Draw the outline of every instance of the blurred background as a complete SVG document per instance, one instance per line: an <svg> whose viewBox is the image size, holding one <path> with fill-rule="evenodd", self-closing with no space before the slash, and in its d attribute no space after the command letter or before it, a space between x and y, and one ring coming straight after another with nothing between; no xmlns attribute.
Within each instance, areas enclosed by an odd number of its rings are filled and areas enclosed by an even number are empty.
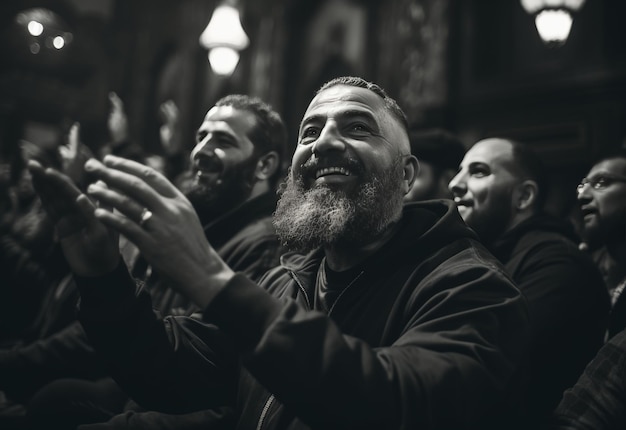
<svg viewBox="0 0 626 430"><path fill-rule="evenodd" d="M551 210L566 215L574 199L575 186L596 157L626 143L626 1L622 0L127 0L5 0L0 3L0 143L1 155L8 158L22 141L44 148L62 144L73 121L81 123L81 140L95 152L111 138L106 124L111 110L110 91L120 97L127 120L129 138L150 153L191 150L195 133L207 109L220 97L231 92L261 96L284 115L294 145L298 123L314 91L326 80L339 75L358 75L382 85L399 103L415 128L443 127L459 135L467 146L484 136L502 135L520 139L539 151L551 168L555 181ZM177 107L179 136L170 149L163 147L159 134L163 119L162 105L169 100Z"/></svg>

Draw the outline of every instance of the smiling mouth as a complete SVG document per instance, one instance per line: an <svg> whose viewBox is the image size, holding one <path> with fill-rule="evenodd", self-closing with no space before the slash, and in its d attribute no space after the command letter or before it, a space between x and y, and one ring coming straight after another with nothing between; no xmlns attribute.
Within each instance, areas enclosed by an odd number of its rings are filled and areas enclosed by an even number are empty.
<svg viewBox="0 0 626 430"><path fill-rule="evenodd" d="M584 209L580 211L583 218L584 219L585 219L591 216L595 216L597 213L597 211L592 209Z"/></svg>
<svg viewBox="0 0 626 430"><path fill-rule="evenodd" d="M337 175L350 176L351 174L348 169L347 169L343 167L326 167L328 168L324 168L318 169L315 173L315 179L326 176L331 175Z"/></svg>
<svg viewBox="0 0 626 430"><path fill-rule="evenodd" d="M458 208L459 207L467 207L471 206L470 202L466 200L461 200L463 199L456 197L458 198L454 198L454 201Z"/></svg>
<svg viewBox="0 0 626 430"><path fill-rule="evenodd" d="M217 157L213 156L200 155L195 158L193 165L195 175L199 178L211 175L218 175L222 172L223 168L221 161Z"/></svg>

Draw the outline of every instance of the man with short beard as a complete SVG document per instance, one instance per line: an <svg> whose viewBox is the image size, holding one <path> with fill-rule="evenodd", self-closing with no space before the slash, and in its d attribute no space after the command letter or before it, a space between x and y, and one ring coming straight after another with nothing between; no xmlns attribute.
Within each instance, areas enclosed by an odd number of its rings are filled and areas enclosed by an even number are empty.
<svg viewBox="0 0 626 430"><path fill-rule="evenodd" d="M577 249L578 240L572 225L542 211L548 185L542 161L527 145L504 138L490 138L476 142L466 153L455 176L449 185L460 214L488 248L501 262L527 299L531 328L530 371L528 382L526 428L537 430L551 427L551 413L557 405L564 390L575 382L587 363L592 359L603 343L608 313L608 296L600 275L589 256Z"/></svg>
<svg viewBox="0 0 626 430"><path fill-rule="evenodd" d="M586 176L577 187L577 199L581 210L583 227L582 231L586 247L594 253L597 264L603 274L606 286L611 296L612 309L609 321L608 336L612 337L626 328L626 295L624 291L626 284L626 151L620 149L594 163Z"/></svg>
<svg viewBox="0 0 626 430"><path fill-rule="evenodd" d="M402 205L416 174L417 159L410 154L406 118L397 104L378 85L350 76L327 82L315 95L303 118L289 176L274 217L276 230L284 245L297 252L283 255L280 265L256 283L229 268L200 233L202 227L187 199L160 174L131 161L108 156L102 163L90 159L85 168L109 186L90 188L89 194L104 205L96 209L86 197L64 186L62 175L32 168L40 191L55 189L54 218L62 227L69 218L83 218L86 231L64 229L63 250L76 273L82 298L79 318L120 382L141 405L174 414L189 413L202 408L235 408L231 429L491 429L514 428L518 418L514 411L527 349L528 325L525 304L517 288L462 221L450 200ZM134 284L116 253L108 227L123 233L138 246L148 261L170 278L179 290L203 309L203 322L183 317L160 319L153 314L147 294L134 295ZM124 428L122 418L96 428ZM143 207L153 214L146 222L140 222Z"/></svg>

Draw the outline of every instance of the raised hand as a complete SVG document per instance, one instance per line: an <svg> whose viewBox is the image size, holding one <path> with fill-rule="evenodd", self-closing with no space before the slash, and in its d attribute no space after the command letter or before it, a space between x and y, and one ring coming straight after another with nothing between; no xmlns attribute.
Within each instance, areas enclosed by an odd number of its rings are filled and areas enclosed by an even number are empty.
<svg viewBox="0 0 626 430"><path fill-rule="evenodd" d="M223 261L207 241L202 227L195 211L185 196L161 174L152 168L133 161L109 155L101 163L94 159L89 160L84 168L107 184L106 188L94 183L88 189L88 193L99 201L117 210L115 211L99 208L94 213L99 220L121 233L136 245L149 263L159 272L172 280L176 288L201 307L205 307L217 291L235 274Z"/></svg>
<svg viewBox="0 0 626 430"><path fill-rule="evenodd" d="M85 145L80 142L80 124L77 122L71 126L67 139L67 145L59 145L59 153L61 156L63 168L63 172L76 184L83 184L85 180L84 168L83 167L86 161L94 156Z"/></svg>
<svg viewBox="0 0 626 430"><path fill-rule="evenodd" d="M178 134L178 129L179 111L176 103L172 100L167 100L160 105L159 109L159 113L162 123L160 130L160 139L162 147L167 154L174 154L179 150L180 142Z"/></svg>
<svg viewBox="0 0 626 430"><path fill-rule="evenodd" d="M108 121L108 127L111 138L114 143L119 143L128 139L128 120L124 108L123 100L114 92L109 92L109 100L111 104L111 108L109 112Z"/></svg>
<svg viewBox="0 0 626 430"><path fill-rule="evenodd" d="M103 224L94 216L95 206L86 195L82 194L69 177L52 168L45 168L38 162L31 160L28 164L28 168L32 176L33 185L41 200L43 207L55 226L55 235L60 242L67 261L74 273L83 276L97 276L105 274L113 270L119 262L118 235Z"/></svg>

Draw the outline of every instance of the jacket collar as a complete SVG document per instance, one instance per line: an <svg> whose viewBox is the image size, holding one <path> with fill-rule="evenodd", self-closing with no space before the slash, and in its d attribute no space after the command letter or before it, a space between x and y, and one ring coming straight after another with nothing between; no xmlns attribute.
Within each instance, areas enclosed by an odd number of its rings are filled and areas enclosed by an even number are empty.
<svg viewBox="0 0 626 430"><path fill-rule="evenodd" d="M367 274L392 273L400 264L405 264L410 260L415 265L453 240L464 238L477 239L475 233L466 226L459 214L454 203L448 200L434 200L429 202L412 203L405 205L399 228L395 235L369 258L363 265ZM305 255L292 252L281 255L281 266L291 273L307 292L312 293L315 283L315 277L324 256L324 250L319 248Z"/></svg>

